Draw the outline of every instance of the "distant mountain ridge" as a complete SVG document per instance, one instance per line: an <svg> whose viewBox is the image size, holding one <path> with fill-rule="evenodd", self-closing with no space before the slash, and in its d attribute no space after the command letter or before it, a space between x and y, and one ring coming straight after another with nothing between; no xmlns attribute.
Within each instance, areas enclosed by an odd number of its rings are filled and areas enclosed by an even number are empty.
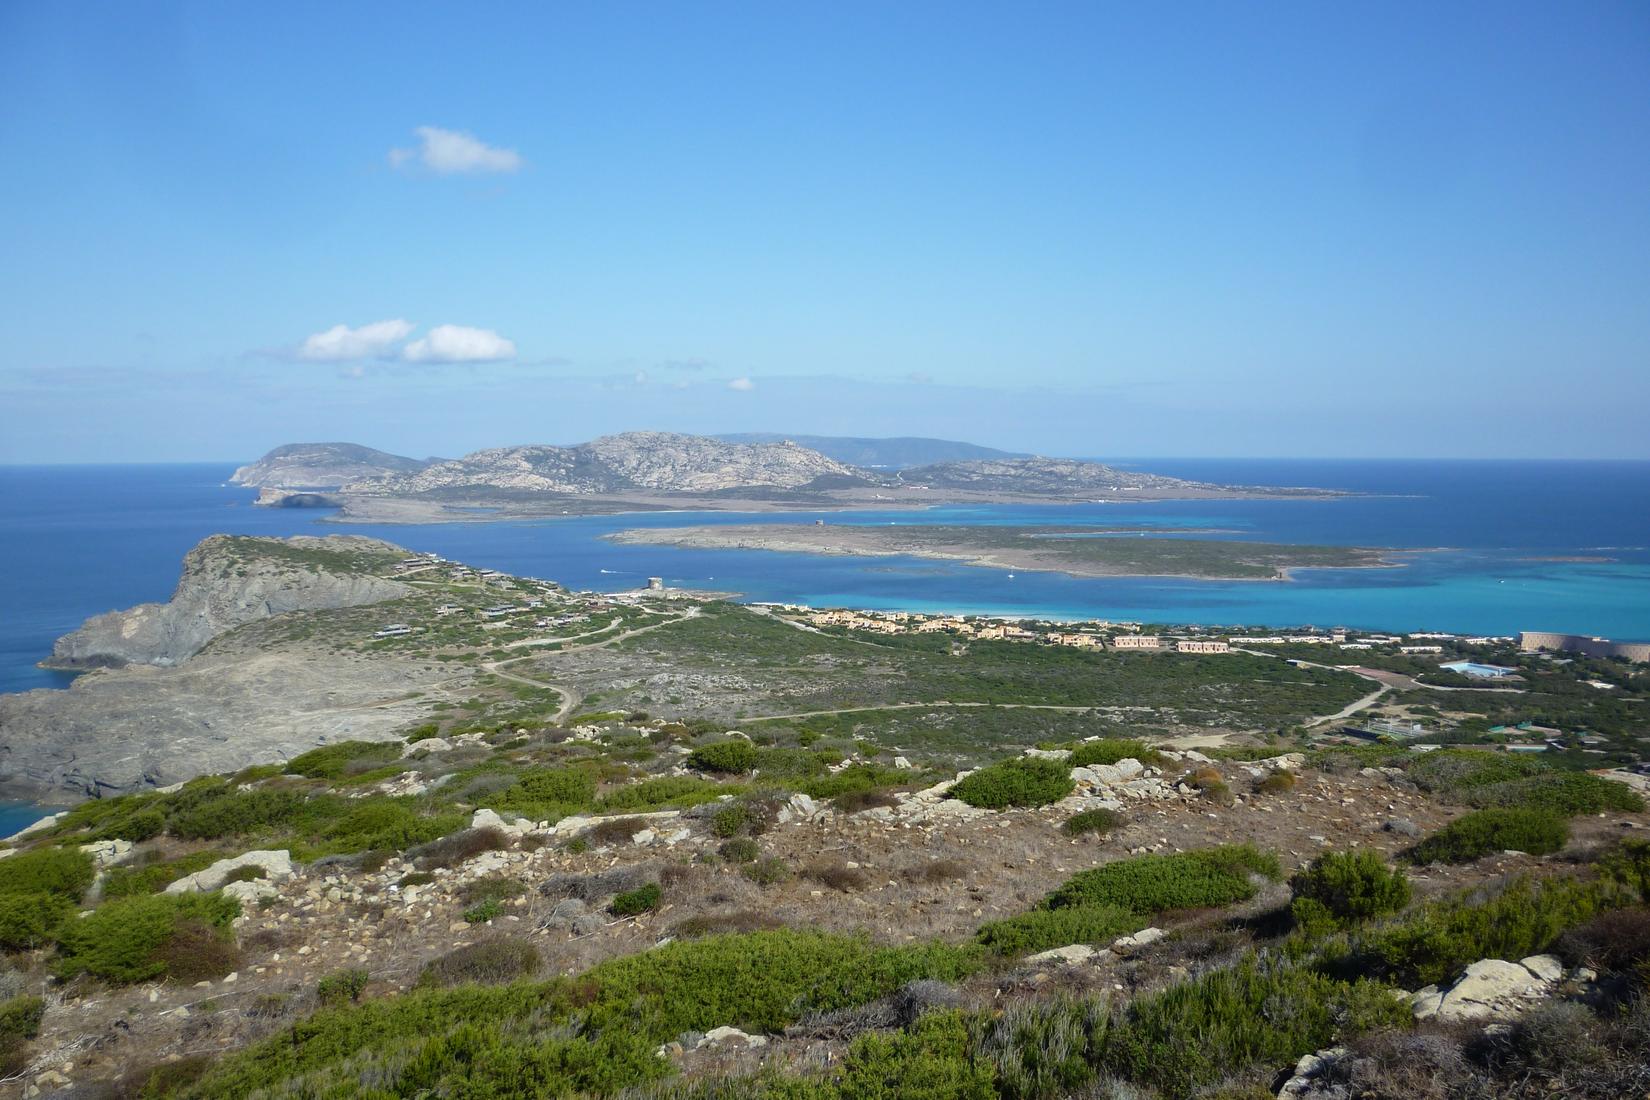
<svg viewBox="0 0 1650 1100"><path fill-rule="evenodd" d="M306 489L337 489L345 507L358 513L372 502L433 502L444 508L462 502L509 502L519 509L575 496L608 503L722 498L833 505L899 501L926 503L1016 498L1080 500L1129 491L1161 496L1199 496L1233 489L1077 460L1015 455L965 443L911 437L887 440L824 437L772 438L764 434L724 438L638 430L573 445L533 444L483 449L452 460L415 460L349 444L295 444L280 448L235 472L234 482L264 488L260 503L326 502ZM871 465L844 461L844 455L881 460ZM805 445L804 441L828 443L836 455ZM1280 490L1249 489L1242 492L1273 495Z"/></svg>
<svg viewBox="0 0 1650 1100"><path fill-rule="evenodd" d="M736 443L767 443L789 441L816 451L845 464L858 467L902 469L957 461L1030 458L1029 454L1010 452L966 442L922 437L891 437L887 438L790 435L757 432L721 434L713 438Z"/></svg>
<svg viewBox="0 0 1650 1100"><path fill-rule="evenodd" d="M346 491L368 493L417 493L474 486L581 495L637 492L707 493L754 488L785 490L869 482L867 473L791 442L733 444L709 437L659 432L633 432L599 438L576 446L532 445L486 449L409 474L378 475L344 485Z"/></svg>

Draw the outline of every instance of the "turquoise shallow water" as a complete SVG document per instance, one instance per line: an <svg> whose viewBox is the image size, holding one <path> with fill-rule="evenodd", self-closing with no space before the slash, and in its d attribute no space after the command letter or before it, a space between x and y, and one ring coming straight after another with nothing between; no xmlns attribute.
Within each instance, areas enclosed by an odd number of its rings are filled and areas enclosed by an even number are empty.
<svg viewBox="0 0 1650 1100"><path fill-rule="evenodd" d="M107 467L0 467L0 691L64 686L70 678L33 667L56 638L96 612L168 597L184 552L205 535L359 532L483 565L594 589L634 588L647 575L663 575L671 584L737 591L750 600L1039 616L1286 626L1304 624L1505 634L1532 628L1650 639L1650 463L1155 460L1141 465L1164 473L1227 484L1314 485L1361 494L1338 500L1272 500L940 508L927 511L833 514L831 522L1139 525L1180 529L1190 538L1213 528L1256 540L1422 548L1394 569L1300 571L1293 582L1215 582L1157 578L1082 579L903 558L859 558L615 545L599 536L629 526L751 522L746 515L681 513L569 518L535 522L368 527L328 525L318 511L254 509L250 492L224 487L231 464ZM814 514L762 515L762 522L812 523Z"/></svg>

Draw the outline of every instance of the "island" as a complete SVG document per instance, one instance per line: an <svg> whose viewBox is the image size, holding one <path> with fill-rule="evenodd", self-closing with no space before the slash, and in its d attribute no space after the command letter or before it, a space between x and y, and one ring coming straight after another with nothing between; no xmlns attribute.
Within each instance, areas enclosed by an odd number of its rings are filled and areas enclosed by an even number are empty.
<svg viewBox="0 0 1650 1100"><path fill-rule="evenodd" d="M836 555L905 556L960 561L976 566L1029 571L1051 571L1079 577L1154 576L1225 580L1288 580L1291 570L1302 568L1373 568L1394 566L1391 549L1281 544L1228 539L1177 537L1162 528L1082 526L1032 526L796 524L749 524L627 529L605 536L614 542L700 549L735 549Z"/></svg>
<svg viewBox="0 0 1650 1100"><path fill-rule="evenodd" d="M1193 481L1084 460L1017 455L942 441L809 439L823 450L790 439L761 436L726 438L659 432L627 432L573 445L537 444L484 449L453 460L414 460L351 444L287 444L235 472L230 483L258 489L260 506L336 508L335 523L481 522L566 515L669 510L765 511L925 507L948 504L1137 502L1155 500L1279 498L1320 499L1344 494L1317 488L1232 486ZM872 464L857 465L836 455Z"/></svg>

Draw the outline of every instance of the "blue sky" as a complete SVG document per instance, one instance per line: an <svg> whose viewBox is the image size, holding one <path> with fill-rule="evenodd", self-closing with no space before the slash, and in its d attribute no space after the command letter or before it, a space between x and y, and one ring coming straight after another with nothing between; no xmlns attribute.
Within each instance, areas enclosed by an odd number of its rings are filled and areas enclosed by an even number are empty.
<svg viewBox="0 0 1650 1100"><path fill-rule="evenodd" d="M349 439L419 456L531 441L569 442L624 429L938 435L1055 454L1650 457L1650 5L1641 3L1259 4L65 4L19 0L0 13L0 462L243 459L289 439Z"/></svg>

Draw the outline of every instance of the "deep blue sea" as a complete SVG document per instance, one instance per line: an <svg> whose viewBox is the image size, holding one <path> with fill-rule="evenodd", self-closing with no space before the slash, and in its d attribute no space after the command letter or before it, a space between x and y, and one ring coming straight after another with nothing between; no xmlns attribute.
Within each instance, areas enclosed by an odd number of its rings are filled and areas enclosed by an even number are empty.
<svg viewBox="0 0 1650 1100"><path fill-rule="evenodd" d="M1636 640L1650 639L1650 462L1211 460L1112 461L1175 476L1228 484L1314 486L1360 493L1341 499L1004 506L829 514L832 523L956 523L1174 526L1193 538L1212 528L1263 541L1381 546L1420 550L1397 569L1300 571L1293 582L1221 582L1141 578L1081 579L902 558L858 558L614 545L599 536L629 526L751 522L747 514L679 512L496 523L366 526L329 524L326 511L255 508L251 492L224 485L233 465L0 467L0 692L64 686L70 677L34 667L58 637L94 613L170 596L184 552L208 534L365 533L479 565L602 591L634 587L651 574L674 585L736 591L746 599L829 605L1214 624L1301 625L1509 634L1524 628L1579 632ZM38 815L33 807L0 804L0 837ZM768 513L759 521L809 524L821 513Z"/></svg>
<svg viewBox="0 0 1650 1100"><path fill-rule="evenodd" d="M184 552L207 534L364 533L481 565L593 589L633 588L647 575L663 575L670 584L737 591L750 600L1219 624L1322 625L1495 633L1541 628L1637 639L1650 637L1650 462L1152 460L1133 464L1175 476L1233 484L1322 486L1364 494L1335 500L1274 500L978 507L830 514L833 523L1132 524L1239 532L1236 537L1270 541L1386 546L1423 550L1397 569L1300 571L1292 583L1073 578L902 558L855 558L614 545L598 536L628 526L751 522L750 515L683 513L561 518L534 522L373 526L330 524L325 511L255 508L251 492L224 486L231 465L0 467L0 691L62 686L69 678L34 667L56 638L94 613L169 596ZM811 523L818 513L769 513L760 521ZM1609 558L1603 562L1553 561L1565 557Z"/></svg>

